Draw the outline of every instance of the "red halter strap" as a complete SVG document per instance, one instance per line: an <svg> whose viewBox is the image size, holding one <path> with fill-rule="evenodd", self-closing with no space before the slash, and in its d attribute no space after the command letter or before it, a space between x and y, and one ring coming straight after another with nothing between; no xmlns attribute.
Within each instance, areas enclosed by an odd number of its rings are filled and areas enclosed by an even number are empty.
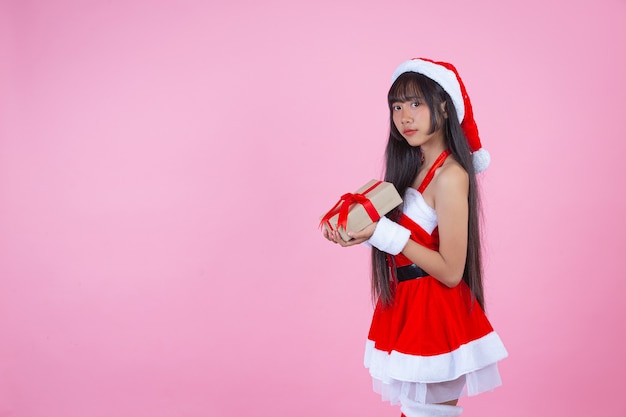
<svg viewBox="0 0 626 417"><path fill-rule="evenodd" d="M419 187L417 191L422 194L431 181L434 176L436 170L444 163L446 158L450 155L450 151L446 149L440 154L433 164Z"/></svg>

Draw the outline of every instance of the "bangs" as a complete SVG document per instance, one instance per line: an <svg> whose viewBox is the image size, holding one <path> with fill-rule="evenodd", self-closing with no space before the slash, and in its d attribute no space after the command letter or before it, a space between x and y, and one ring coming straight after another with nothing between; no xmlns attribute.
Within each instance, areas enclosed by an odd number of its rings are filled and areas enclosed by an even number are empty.
<svg viewBox="0 0 626 417"><path fill-rule="evenodd" d="M405 102L417 98L424 98L423 90L420 81L420 74L408 72L399 76L393 84L388 93L388 103L390 107L395 102Z"/></svg>

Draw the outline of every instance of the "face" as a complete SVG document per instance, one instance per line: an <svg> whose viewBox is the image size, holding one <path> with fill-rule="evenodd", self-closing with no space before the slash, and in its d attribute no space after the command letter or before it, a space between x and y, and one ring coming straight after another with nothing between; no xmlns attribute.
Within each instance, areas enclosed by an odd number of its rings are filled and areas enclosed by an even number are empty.
<svg viewBox="0 0 626 417"><path fill-rule="evenodd" d="M443 140L442 128L440 128L431 133L431 113L429 107L421 97L408 97L406 101L392 103L392 119L395 126L402 136L404 137L408 144L414 147L423 145L432 141Z"/></svg>

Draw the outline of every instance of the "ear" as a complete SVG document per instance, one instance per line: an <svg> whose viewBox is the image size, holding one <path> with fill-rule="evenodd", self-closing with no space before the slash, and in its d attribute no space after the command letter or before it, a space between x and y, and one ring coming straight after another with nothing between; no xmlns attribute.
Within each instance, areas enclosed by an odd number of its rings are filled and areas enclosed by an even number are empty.
<svg viewBox="0 0 626 417"><path fill-rule="evenodd" d="M447 120L448 116L446 109L447 102L445 101L444 101L440 104L441 108L441 111L445 119L446 118Z"/></svg>

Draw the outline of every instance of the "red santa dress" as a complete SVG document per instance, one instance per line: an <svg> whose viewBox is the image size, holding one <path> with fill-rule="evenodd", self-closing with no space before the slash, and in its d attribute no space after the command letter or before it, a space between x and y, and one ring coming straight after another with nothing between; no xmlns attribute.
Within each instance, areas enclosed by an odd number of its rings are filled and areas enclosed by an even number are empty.
<svg viewBox="0 0 626 417"><path fill-rule="evenodd" d="M393 305L384 308L379 300L375 309L366 345L364 362L372 377L375 391L381 394L383 399L394 404L402 403L406 400L425 404L440 403L458 398L464 395L473 395L493 389L502 384L496 364L507 356L507 351L464 281L450 289L430 275L397 283ZM446 151L437 160L418 189L409 188L405 195L403 214L398 223L411 230L411 239L436 251L439 245L436 211L424 201L422 194L450 152ZM396 267L406 266L413 262L399 253L395 258Z"/></svg>

